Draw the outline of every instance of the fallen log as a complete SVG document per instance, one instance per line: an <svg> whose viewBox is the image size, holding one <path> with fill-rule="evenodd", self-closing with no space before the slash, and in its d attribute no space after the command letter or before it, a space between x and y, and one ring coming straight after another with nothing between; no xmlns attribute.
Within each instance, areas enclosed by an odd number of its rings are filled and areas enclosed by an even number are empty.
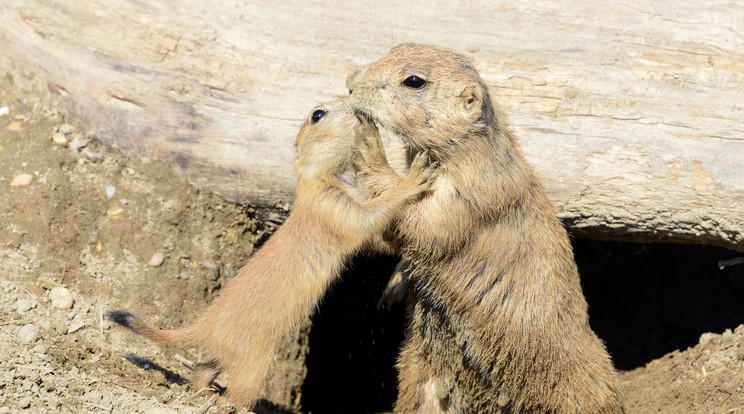
<svg viewBox="0 0 744 414"><path fill-rule="evenodd" d="M416 5L385 1L372 6L356 1L340 7L336 3L266 2L131 1L5 0L0 5L0 68L13 74L20 85L42 85L71 123L138 158L167 158L177 165L197 187L216 192L233 201L289 208L294 194L293 143L299 125L314 105L345 93L344 78L354 67L381 56L393 45L405 41L433 43L463 52L474 61L521 139L525 153L543 179L564 221L574 233L599 237L708 243L744 251L744 42L744 5L734 2L612 2L450 2L435 0Z"/></svg>

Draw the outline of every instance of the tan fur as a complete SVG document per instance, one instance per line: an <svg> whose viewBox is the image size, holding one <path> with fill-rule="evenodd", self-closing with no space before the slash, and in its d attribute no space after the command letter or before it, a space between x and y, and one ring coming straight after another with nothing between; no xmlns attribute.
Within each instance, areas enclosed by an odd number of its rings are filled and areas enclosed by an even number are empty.
<svg viewBox="0 0 744 414"><path fill-rule="evenodd" d="M111 319L151 339L162 342L193 342L202 345L214 360L202 366L195 376L201 383L210 383L222 370L231 373L227 396L230 401L242 405L251 405L255 402L274 354L277 340L298 325L318 302L330 283L336 279L349 256L361 248L390 224L394 217L430 187L434 174L433 165L426 167L424 155L415 160L407 178L371 200L357 181L353 164L354 128L375 128L373 124L359 122L347 105L347 100L340 100L317 108L328 112L316 122L309 118L300 131L296 144L297 192L294 207L288 219L228 284L208 310L193 326L167 332L151 327L125 311L113 311L109 313Z"/></svg>
<svg viewBox="0 0 744 414"><path fill-rule="evenodd" d="M400 388L395 410L400 413L623 413L616 375L607 351L589 326L587 309L569 239L532 168L526 163L515 139L472 64L461 55L441 48L405 43L391 50L386 56L359 69L347 79L353 109L399 135L406 144L410 156L426 149L439 165L439 175L428 196L412 206L397 220L396 241L405 261L410 262L408 280L413 297L411 324L399 360ZM378 192L395 184L387 175L382 179L368 178ZM428 82L420 89L409 88L402 83L413 74ZM366 150L379 146L374 131L368 131Z"/></svg>

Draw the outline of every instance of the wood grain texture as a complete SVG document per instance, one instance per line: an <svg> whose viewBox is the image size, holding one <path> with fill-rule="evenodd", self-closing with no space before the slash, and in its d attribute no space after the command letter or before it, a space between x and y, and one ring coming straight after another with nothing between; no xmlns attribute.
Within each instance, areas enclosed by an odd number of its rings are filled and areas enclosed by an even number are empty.
<svg viewBox="0 0 744 414"><path fill-rule="evenodd" d="M744 251L744 3L737 1L540 1L440 1L411 4L404 2L282 2L228 0L209 4L192 0L148 1L1 0L0 7L0 67L15 74L18 82L43 83L73 124L137 156L171 159L198 187L220 193L231 200L265 206L290 206L294 191L293 144L299 125L314 105L345 93L344 78L354 67L380 57L395 44L408 41L436 44L465 53L472 59L508 115L530 162L535 166L565 222L575 233L643 240L688 241L721 245Z"/></svg>

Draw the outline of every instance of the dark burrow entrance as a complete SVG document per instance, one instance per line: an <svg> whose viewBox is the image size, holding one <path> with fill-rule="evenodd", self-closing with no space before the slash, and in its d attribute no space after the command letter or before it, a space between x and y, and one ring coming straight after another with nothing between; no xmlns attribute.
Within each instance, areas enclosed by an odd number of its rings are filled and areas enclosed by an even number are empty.
<svg viewBox="0 0 744 414"><path fill-rule="evenodd" d="M721 333L726 329L733 329L744 322L744 264L720 270L716 265L719 260L737 257L743 254L715 247L671 244L644 244L576 239L573 244L585 294L589 303L591 326L605 342L618 370L630 370L675 350L683 350L697 344L701 334L707 332ZM307 358L308 374L303 391L303 412L316 414L335 413L377 413L391 411L397 388L394 364L405 326L403 306L399 305L391 310L377 310L376 303L396 263L395 258L385 257L367 258L360 256L343 276L343 282L337 284L326 297L313 318L313 326L310 337L310 353Z"/></svg>

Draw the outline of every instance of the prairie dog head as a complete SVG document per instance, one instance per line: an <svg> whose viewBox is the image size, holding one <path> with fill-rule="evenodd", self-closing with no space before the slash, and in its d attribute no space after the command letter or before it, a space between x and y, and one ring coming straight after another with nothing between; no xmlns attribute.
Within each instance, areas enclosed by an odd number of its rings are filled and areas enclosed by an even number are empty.
<svg viewBox="0 0 744 414"><path fill-rule="evenodd" d="M474 67L464 56L438 47L410 43L397 46L382 58L358 69L348 76L346 83L350 93L350 105L353 110L372 119L401 137L411 149L430 149L434 154L440 153L457 144L468 134L492 123L493 111L487 89Z"/></svg>
<svg viewBox="0 0 744 414"><path fill-rule="evenodd" d="M294 163L299 178L317 178L327 175L338 175L352 167L352 152L354 144L354 127L360 123L348 105L348 97L334 101L319 105L312 110L300 130L295 143L296 154Z"/></svg>

